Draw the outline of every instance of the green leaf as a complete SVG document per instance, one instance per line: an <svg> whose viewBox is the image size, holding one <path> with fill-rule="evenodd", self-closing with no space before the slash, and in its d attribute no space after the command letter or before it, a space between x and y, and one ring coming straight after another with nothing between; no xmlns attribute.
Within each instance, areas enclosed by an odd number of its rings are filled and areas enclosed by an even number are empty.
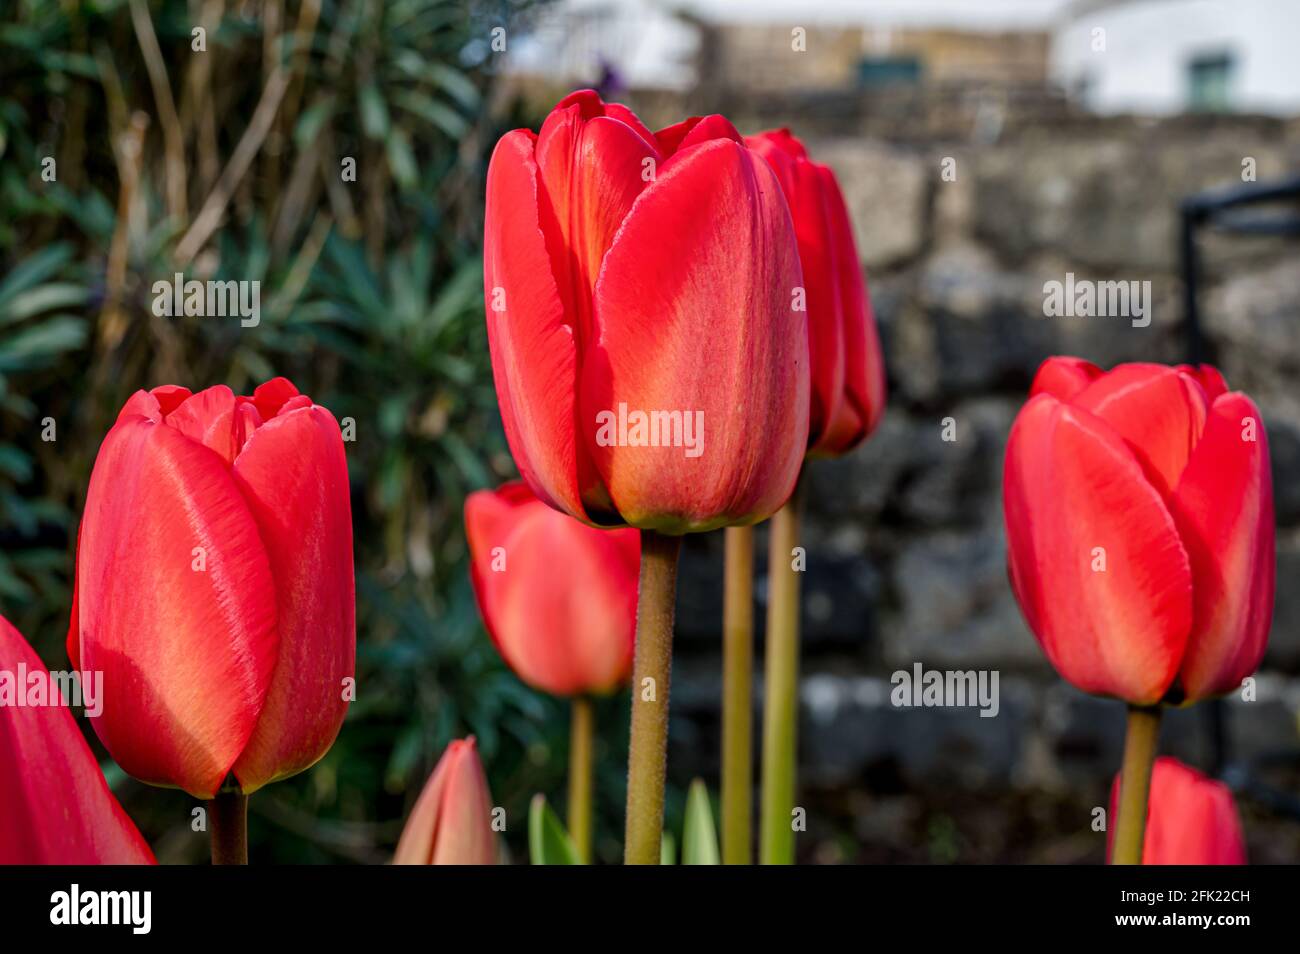
<svg viewBox="0 0 1300 954"><path fill-rule="evenodd" d="M293 135L295 144L299 149L306 149L313 145L320 131L332 117L334 104L331 98L327 97L312 105L299 116Z"/></svg>
<svg viewBox="0 0 1300 954"><path fill-rule="evenodd" d="M695 779L691 784L688 794L683 835L682 863L686 865L721 865L719 845L707 787L702 779Z"/></svg>
<svg viewBox="0 0 1300 954"><path fill-rule="evenodd" d="M5 309L0 314L0 324L21 321L36 314L54 309L83 305L89 297L89 289L74 283L56 283L52 282L35 287L17 294L9 300Z"/></svg>
<svg viewBox="0 0 1300 954"><path fill-rule="evenodd" d="M388 109L378 88L372 82L360 87L358 94L358 104L363 130L369 138L378 140L387 137L390 124Z"/></svg>
<svg viewBox="0 0 1300 954"><path fill-rule="evenodd" d="M6 309L13 298L23 291L38 285L54 275L71 259L73 247L65 242L48 247L24 260L11 270L0 284L0 310Z"/></svg>
<svg viewBox="0 0 1300 954"><path fill-rule="evenodd" d="M468 129L468 121L450 107L421 92L407 90L396 93L393 98L395 104L438 128L451 138L457 139L464 135Z"/></svg>
<svg viewBox="0 0 1300 954"><path fill-rule="evenodd" d="M669 832L665 831L661 837L661 846L660 865L676 865L676 843L673 835Z"/></svg>
<svg viewBox="0 0 1300 954"><path fill-rule="evenodd" d="M567 831L547 803L544 794L538 793L531 801L529 813L529 836L530 860L533 865L579 865L577 852Z"/></svg>
<svg viewBox="0 0 1300 954"><path fill-rule="evenodd" d="M405 132L395 127L386 140L386 150L389 166L397 183L404 189L414 188L418 181L418 170L413 150Z"/></svg>

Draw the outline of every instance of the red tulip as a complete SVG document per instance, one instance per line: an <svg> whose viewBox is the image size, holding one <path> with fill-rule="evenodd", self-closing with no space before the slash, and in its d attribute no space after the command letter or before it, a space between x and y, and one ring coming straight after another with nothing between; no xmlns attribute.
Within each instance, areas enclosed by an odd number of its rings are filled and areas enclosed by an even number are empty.
<svg viewBox="0 0 1300 954"><path fill-rule="evenodd" d="M1006 453L1003 496L1012 586L1028 623L1057 670L1078 688L1145 706L1159 701L1186 702L1231 691L1257 667L1264 651L1272 613L1275 573L1273 503L1267 439L1258 409L1246 395L1228 390L1217 370L1207 367L1122 364L1108 373L1075 358L1051 358L1039 369L1030 398L1013 425Z"/></svg>
<svg viewBox="0 0 1300 954"><path fill-rule="evenodd" d="M596 530L540 502L522 482L513 482L493 491L477 491L465 503L465 524L471 552L471 575L480 610L490 635L505 660L526 683L554 695L605 694L626 682L632 664L640 555L638 530Z"/></svg>
<svg viewBox="0 0 1300 954"><path fill-rule="evenodd" d="M135 393L101 445L91 478L78 543L77 585L67 649L75 667L105 672L104 712L91 722L105 746L126 772L150 783L181 788L200 798L211 798L231 772L246 793L311 766L331 747L347 710L344 681L354 675L355 618L351 520L344 448L335 418L280 377L239 398L222 385L197 393L172 385Z"/></svg>
<svg viewBox="0 0 1300 954"><path fill-rule="evenodd" d="M496 863L495 835L492 825L492 807L487 782L473 736L450 743L425 786L401 834L393 863L407 865L491 865Z"/></svg>
<svg viewBox="0 0 1300 954"><path fill-rule="evenodd" d="M1222 783L1211 779L1171 757L1161 757L1154 762L1147 812L1142 863L1149 865L1240 865L1246 863L1245 843L1238 814L1230 789ZM1120 781L1118 773L1112 785L1109 818L1116 818ZM1114 824L1108 826L1108 861L1111 854Z"/></svg>
<svg viewBox="0 0 1300 954"><path fill-rule="evenodd" d="M806 445L809 389L806 321L794 308L802 281L791 217L772 170L721 116L692 119L652 134L630 110L582 90L562 99L536 134L520 128L501 138L488 171L484 255L488 331L497 393L509 446L524 479L543 501L584 521L680 533L761 520L781 506L793 489Z"/></svg>
<svg viewBox="0 0 1300 954"><path fill-rule="evenodd" d="M0 701L0 864L153 864L154 855L110 790L92 752L69 711L61 704L26 705ZM45 667L26 641L8 621L0 615L0 669L15 691L25 692L34 673L45 679ZM28 679L18 682L19 671L26 671Z"/></svg>
<svg viewBox="0 0 1300 954"><path fill-rule="evenodd" d="M810 159L803 143L784 128L745 138L748 145L771 163L792 211L806 289L812 376L809 443L810 456L839 456L853 449L872 433L884 412L885 374L879 338L846 205L832 169Z"/></svg>

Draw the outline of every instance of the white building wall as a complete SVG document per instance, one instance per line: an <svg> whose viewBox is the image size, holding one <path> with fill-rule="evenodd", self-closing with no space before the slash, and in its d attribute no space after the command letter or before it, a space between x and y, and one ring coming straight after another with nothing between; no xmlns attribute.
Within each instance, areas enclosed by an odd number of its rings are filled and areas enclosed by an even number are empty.
<svg viewBox="0 0 1300 954"><path fill-rule="evenodd" d="M1229 53L1234 63L1229 95L1232 111L1291 115L1300 113L1300 0L1134 0L1106 3L1084 1L1067 7L1053 38L1052 67L1054 78L1068 89L1086 89L1086 105L1101 113L1169 114L1187 109L1189 88L1188 61L1197 56ZM1105 30L1105 50L1094 50L1094 30Z"/></svg>

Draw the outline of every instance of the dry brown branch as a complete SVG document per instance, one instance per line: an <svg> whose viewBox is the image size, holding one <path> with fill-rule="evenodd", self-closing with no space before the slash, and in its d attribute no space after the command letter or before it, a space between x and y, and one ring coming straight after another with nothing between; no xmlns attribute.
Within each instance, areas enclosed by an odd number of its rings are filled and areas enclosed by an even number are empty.
<svg viewBox="0 0 1300 954"><path fill-rule="evenodd" d="M130 0L130 9L134 28L145 62L157 107L164 140L168 210L179 225L188 220L184 137L169 83L167 72L146 3L142 0Z"/></svg>
<svg viewBox="0 0 1300 954"><path fill-rule="evenodd" d="M191 226L177 246L176 255L177 265L184 267L206 243L219 225L229 202L255 157L272 125L288 84L289 74L285 68L276 68L268 81L252 117L216 184Z"/></svg>

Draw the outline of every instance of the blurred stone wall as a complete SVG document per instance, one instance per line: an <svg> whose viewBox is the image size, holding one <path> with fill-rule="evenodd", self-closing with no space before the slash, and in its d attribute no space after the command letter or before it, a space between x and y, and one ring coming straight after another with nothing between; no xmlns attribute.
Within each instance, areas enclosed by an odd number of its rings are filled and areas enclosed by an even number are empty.
<svg viewBox="0 0 1300 954"><path fill-rule="evenodd" d="M850 205L886 354L890 401L883 423L869 443L844 460L814 463L808 474L801 757L804 798L839 816L857 838L888 837L923 820L889 817L890 792L1040 794L1059 799L1066 819L1043 823L1075 834L1021 860L1096 860L1101 843L1087 836L1087 806L1103 804L1123 743L1123 706L1076 693L1053 672L1021 619L1006 579L1000 492L1005 439L1038 364L1051 354L1076 354L1105 366L1132 360L1180 361L1185 353L1177 207L1183 197L1207 188L1242 186L1243 159L1252 159L1259 184L1300 171L1300 123L1245 118L1182 117L1161 122L1076 116L1038 101L1022 115L995 104L998 121L987 126L987 103L973 100L936 123L932 114L865 119L868 109L844 110L838 126L831 109L783 115L779 102L731 102L716 94L689 111L724 111L745 131L786 123L807 136L813 156L835 167ZM1208 235L1203 242L1203 320L1215 362L1262 407L1272 451L1278 527L1278 589L1273 630L1256 700L1175 712L1166 721L1161 751L1225 773L1245 791L1245 805L1282 824L1283 836L1257 826L1252 858L1294 861L1300 854L1300 826L1269 803L1277 783L1293 792L1300 758L1300 590L1292 585L1300 566L1300 241ZM717 764L721 535L689 539L683 572L674 726L674 769L709 774ZM919 662L929 669L997 669L1002 703L997 718L980 718L976 709L895 709L890 702L890 674ZM1069 272L1080 278L1152 282L1153 321L1141 329L1122 318L1044 318L1044 284ZM1015 811L976 824L1007 828L985 847L958 856L1013 861ZM941 440L946 417L954 418L957 440ZM944 159L954 159L955 181L943 179Z"/></svg>

